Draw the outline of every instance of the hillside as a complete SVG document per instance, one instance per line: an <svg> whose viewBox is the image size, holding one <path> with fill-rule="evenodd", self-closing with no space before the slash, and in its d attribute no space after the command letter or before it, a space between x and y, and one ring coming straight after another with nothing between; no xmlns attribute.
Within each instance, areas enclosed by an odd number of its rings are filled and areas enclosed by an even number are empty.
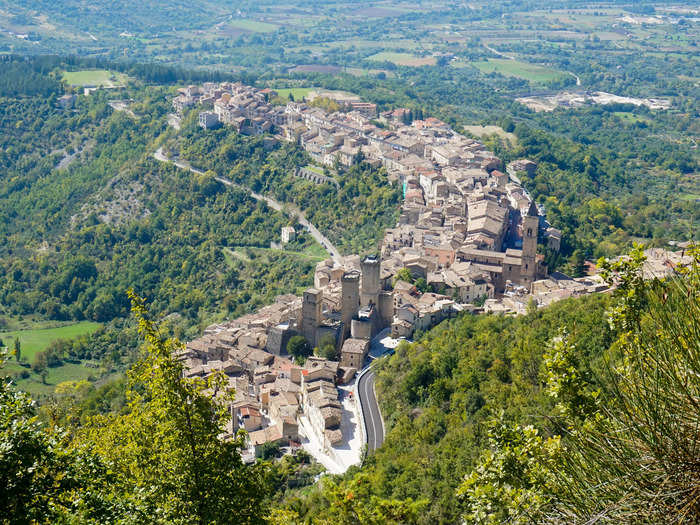
<svg viewBox="0 0 700 525"><path fill-rule="evenodd" d="M699 388L698 380L687 378L697 370L699 258L696 250L694 265L668 281L643 282L640 271L641 252L635 251L630 257L605 266L620 287L617 293L567 300L521 317L465 315L437 326L415 342L402 344L393 355L377 362L377 391L387 431L383 446L367 458L362 467L324 481L311 491L287 494L277 523L298 523L313 517L315 523L576 523L599 518L605 523L695 523L700 511L693 498L699 482L696 469L685 460L694 456L699 414L694 400Z"/></svg>
<svg viewBox="0 0 700 525"><path fill-rule="evenodd" d="M384 445L374 454L369 456L361 470L351 471L339 482L341 490L356 493L358 508L369 508L375 498L385 501L401 501L409 499L420 503L420 511L411 524L457 523L463 511L455 502L455 492L465 476L470 473L487 447L489 422L502 411L506 420L548 429L547 418L556 403L546 393L543 360L551 340L564 332L568 332L583 374L588 377L598 370L616 334L609 329L605 313L611 302L607 296L592 296L580 299L563 301L531 315L517 317L465 315L453 321L446 321L413 343L401 345L394 355L383 359L378 365L377 393L387 431ZM320 491L316 494L302 499L303 505L293 499L287 503L291 509L302 508L299 519L320 515L332 521L340 518L330 507L329 491Z"/></svg>
<svg viewBox="0 0 700 525"><path fill-rule="evenodd" d="M134 343L125 341L120 333L123 320L128 314L127 288L132 287L148 297L156 314L167 317L180 335L199 333L201 324L255 310L280 294L293 292L310 283L313 266L326 254L305 232L282 250L269 250L271 242L279 242L281 228L294 221L293 213L282 214L252 199L244 190L216 182L211 174L197 176L151 158L162 142L180 141L191 160L252 188L308 210L309 215L343 250L372 248L384 228L395 221L398 192L378 171L350 172L341 178L339 195L293 177L294 169L310 162L299 149L289 146L267 152L260 137L245 137L226 132L205 137L193 118L183 127L180 138L167 124L169 88L132 81L128 87L93 92L90 96L80 96L75 107L61 108L56 101L61 91L55 73L43 73L40 60L30 65L14 62L0 63L9 76L34 75L45 81L50 94L6 90L0 115L2 141L0 191L0 233L4 241L0 247L0 334L15 327L30 330L45 321L65 322L96 321L106 325L83 343L58 349L57 360L49 359L51 369L88 360L98 368L75 376L97 378L122 370L133 358ZM42 367L27 369L35 356L25 353L25 370L17 363L10 371L33 384L36 392L47 392L39 378ZM114 100L129 100L126 112L113 109ZM13 334L5 336L5 345L11 346ZM69 380L71 374L55 375ZM42 349L57 353L46 344ZM57 385L51 374L49 384Z"/></svg>
<svg viewBox="0 0 700 525"><path fill-rule="evenodd" d="M0 524L68 523L297 525L698 524L700 520L700 58L699 2L496 0L485 2L390 0L257 0L185 2L181 0L0 0Z"/></svg>

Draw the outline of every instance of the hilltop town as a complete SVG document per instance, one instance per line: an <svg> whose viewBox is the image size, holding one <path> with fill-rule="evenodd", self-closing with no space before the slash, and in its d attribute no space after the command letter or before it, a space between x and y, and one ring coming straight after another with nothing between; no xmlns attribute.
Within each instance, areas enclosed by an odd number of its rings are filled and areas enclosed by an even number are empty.
<svg viewBox="0 0 700 525"><path fill-rule="evenodd" d="M267 443L300 444L303 435L321 445L322 453L337 458L337 451L348 446L349 419L357 407L348 396L341 400L339 385L352 384L356 373L364 368L372 341L379 333L405 339L463 311L523 314L530 306L543 306L564 298L605 290L608 286L595 274L575 279L558 272L549 273L537 245L558 251L562 233L547 222L543 208L537 206L520 182L519 174L536 170L538 165L524 158L505 165L480 142L460 134L433 117L408 122L405 108L378 114L376 106L344 93L327 92L316 95L334 102L337 112L304 102L290 102L284 106L269 103L278 93L237 83L207 84L181 89L172 106L179 112L188 107L199 107L199 125L205 130L220 126L233 126L239 133L264 135L271 141L297 141L319 165L331 167L362 162L385 167L389 182L403 186L404 198L397 226L387 230L378 252L369 256L350 255L321 262L316 267L313 286L300 297L285 295L253 314L207 329L202 337L189 343L179 357L186 362L188 376L203 376L219 370L228 376L230 387L236 391L230 434L243 427L249 432L251 455ZM287 355L289 340L301 334L311 347L333 346L338 360L312 356L299 365ZM649 251L650 263L658 274L683 261L672 253ZM297 174L319 184L333 180L310 169ZM282 233L284 242L295 234L289 226Z"/></svg>

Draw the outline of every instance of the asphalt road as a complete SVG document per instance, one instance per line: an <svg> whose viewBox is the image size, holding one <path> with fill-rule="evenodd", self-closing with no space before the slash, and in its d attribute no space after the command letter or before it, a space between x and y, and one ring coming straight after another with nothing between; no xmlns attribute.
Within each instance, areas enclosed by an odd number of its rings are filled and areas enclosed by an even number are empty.
<svg viewBox="0 0 700 525"><path fill-rule="evenodd" d="M362 408L367 437L367 449L368 453L372 452L381 446L384 440L384 428L374 390L374 385L375 375L373 371L368 371L359 380L357 387L357 391Z"/></svg>
<svg viewBox="0 0 700 525"><path fill-rule="evenodd" d="M253 198L260 201L264 201L272 208L278 211L283 211L283 208L292 210L298 217L298 221L311 235L315 240L321 244L335 262L342 265L342 257L336 247L311 223L306 219L304 213L293 205L287 204L283 204L269 197L258 194L246 187L235 183L227 178L221 177L216 177L217 181L223 184L240 188L248 191ZM164 155L161 147L153 155L157 161L171 163L180 168L188 170L194 173L200 174L205 173L200 170L194 168L187 163L180 161L173 161Z"/></svg>

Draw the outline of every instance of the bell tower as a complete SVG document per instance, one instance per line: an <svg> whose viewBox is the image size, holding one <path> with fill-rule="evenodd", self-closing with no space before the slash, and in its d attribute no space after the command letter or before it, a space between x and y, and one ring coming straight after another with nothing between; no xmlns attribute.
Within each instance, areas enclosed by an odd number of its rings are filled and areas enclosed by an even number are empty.
<svg viewBox="0 0 700 525"><path fill-rule="evenodd" d="M537 274L537 262L536 258L539 222L539 214L534 202L531 202L528 212L522 219L522 249L521 282L523 285L529 287L536 278Z"/></svg>

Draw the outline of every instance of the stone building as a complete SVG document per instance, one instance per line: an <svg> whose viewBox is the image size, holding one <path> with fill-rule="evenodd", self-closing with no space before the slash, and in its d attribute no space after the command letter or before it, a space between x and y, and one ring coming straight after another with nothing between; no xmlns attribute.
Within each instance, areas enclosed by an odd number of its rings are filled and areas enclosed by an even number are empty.
<svg viewBox="0 0 700 525"><path fill-rule="evenodd" d="M322 311L323 293L315 288L310 288L304 292L303 296L302 307L301 332L311 346L316 346L318 342L317 339L317 329L320 325L322 320Z"/></svg>

